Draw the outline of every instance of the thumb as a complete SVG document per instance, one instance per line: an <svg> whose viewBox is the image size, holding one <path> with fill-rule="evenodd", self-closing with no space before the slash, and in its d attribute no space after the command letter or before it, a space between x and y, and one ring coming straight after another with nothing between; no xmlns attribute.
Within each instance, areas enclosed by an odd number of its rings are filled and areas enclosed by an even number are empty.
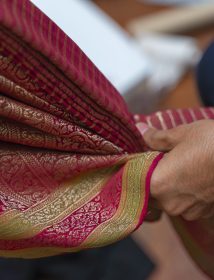
<svg viewBox="0 0 214 280"><path fill-rule="evenodd" d="M136 125L138 129L143 137L144 141L148 147L152 149L152 150L163 151L169 151L173 149L182 139L184 134L184 130L185 130L182 126L175 128L167 130L160 130L153 128L149 128L147 124L143 123L137 123Z"/></svg>

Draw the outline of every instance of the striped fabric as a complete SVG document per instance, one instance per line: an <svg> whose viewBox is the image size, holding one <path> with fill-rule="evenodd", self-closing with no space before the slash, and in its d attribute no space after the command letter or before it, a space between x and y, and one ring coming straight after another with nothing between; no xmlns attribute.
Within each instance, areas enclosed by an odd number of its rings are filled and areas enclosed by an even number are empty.
<svg viewBox="0 0 214 280"><path fill-rule="evenodd" d="M166 129L203 119L214 119L214 108L175 110L155 113L149 116L139 115L132 116L121 96L72 40L65 35L49 18L27 0L0 0L0 255L6 257L37 258L102 246L115 242L127 236L139 227L145 219L148 210L150 181L153 171L164 154L154 151L143 152L148 149L136 127L136 122L142 121L158 129ZM177 218L172 221L189 252L205 272L214 278L213 262L214 258L214 224L211 220L190 222Z"/></svg>

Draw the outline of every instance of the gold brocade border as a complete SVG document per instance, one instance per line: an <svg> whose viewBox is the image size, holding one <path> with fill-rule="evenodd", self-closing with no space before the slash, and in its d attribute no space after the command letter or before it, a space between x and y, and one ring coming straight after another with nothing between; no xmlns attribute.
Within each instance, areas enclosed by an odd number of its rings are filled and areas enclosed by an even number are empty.
<svg viewBox="0 0 214 280"><path fill-rule="evenodd" d="M45 200L34 207L22 212L15 210L10 211L0 216L0 239L9 240L14 240L33 237L34 236L46 228L61 221L67 216L90 200L97 194L99 193L106 182L118 169L118 165L111 167L102 169L91 172L85 173L75 179L69 180L62 185L52 194Z"/></svg>
<svg viewBox="0 0 214 280"><path fill-rule="evenodd" d="M112 243L125 237L135 229L139 222L143 207L145 202L145 198L146 176L151 165L153 161L160 153L154 152L147 152L149 153L144 153L137 157L128 161L124 168L124 171L122 181L122 190L120 202L119 207L116 213L113 217L96 228L86 240L82 243L80 247L87 248L97 247L106 245Z"/></svg>
<svg viewBox="0 0 214 280"><path fill-rule="evenodd" d="M92 193L96 194L113 174L119 170L119 166L129 160L125 165L122 177L122 192L118 210L113 217L96 228L86 240L79 246L75 248L52 247L30 248L15 250L0 250L0 256L8 257L35 258L50 256L62 253L71 252L76 252L83 249L103 246L114 242L121 239L126 236L134 230L138 224L145 201L146 176L153 161L159 153L155 152L149 152L147 153L127 156L120 161L113 167L86 173L84 177L80 176L71 182L67 182L63 192L61 188L57 191L49 201L44 201L43 206L39 205L30 210L20 214L12 215L12 213L8 213L9 218L4 217L3 223L1 227L0 236L1 239L17 239L32 236L39 232L50 224L56 223L72 212L72 207L77 208L77 205L82 205L87 199L91 199ZM30 217L36 217L38 212L42 211L47 214L46 210L52 210L53 203L58 200L59 196L67 199L66 192L70 192L74 196L73 190L79 191L81 184L83 188L88 181L85 192L88 196L79 201L76 201L75 206L70 204L70 199L68 202L69 207L59 208L60 215L50 220L50 216L45 217L46 223L39 224L37 219L35 220Z"/></svg>

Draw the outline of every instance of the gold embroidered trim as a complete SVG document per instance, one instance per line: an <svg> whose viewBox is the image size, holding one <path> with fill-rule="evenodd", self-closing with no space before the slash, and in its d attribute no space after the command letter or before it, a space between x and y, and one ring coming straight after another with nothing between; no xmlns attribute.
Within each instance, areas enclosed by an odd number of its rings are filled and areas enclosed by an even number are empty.
<svg viewBox="0 0 214 280"><path fill-rule="evenodd" d="M2 216L0 216L0 221L1 225L0 230L0 239L13 240L32 237L46 228L54 224L59 222L89 200L98 193L99 193L103 186L118 168L119 167L112 167L83 174L75 179L69 180L59 187L54 194L51 194L48 199L29 209L23 212L14 211L10 211Z"/></svg>
<svg viewBox="0 0 214 280"><path fill-rule="evenodd" d="M154 152L147 152L149 153L144 153L131 160L125 165L123 177L122 182L122 191L120 203L119 207L116 214L113 217L96 228L88 238L81 244L81 248L85 248L103 246L119 240L123 238L133 231L136 227L139 221L140 217L145 201L145 194L146 176L151 165L153 161L158 155L160 153Z"/></svg>
<svg viewBox="0 0 214 280"><path fill-rule="evenodd" d="M18 213L14 217L14 210L3 216L3 218L0 234L0 239L16 239L29 237L34 235L50 224L56 223L79 206L85 203L87 199L92 197L93 193L96 194L113 174L119 170L119 166L129 158L129 161L125 164L122 180L122 191L119 208L117 212L113 217L96 228L88 238L79 246L75 248L52 247L30 248L15 250L0 250L0 256L9 257L30 258L34 258L50 256L65 252L75 252L85 248L97 247L105 245L121 239L134 230L139 222L140 217L145 201L145 192L146 176L153 161L159 153L155 152L150 152L128 157L119 161L117 165L113 167L86 173L84 177L80 176L70 182L68 181L64 186L60 188L46 201L39 205L28 210L23 213ZM85 190L81 192L80 199L78 202L77 195L81 185ZM64 207L56 209L55 208L61 200L67 205L62 204ZM73 205L71 201L75 196L76 200ZM46 216L41 216L42 212ZM87 184L87 188L83 185ZM51 218L49 214L53 214Z"/></svg>

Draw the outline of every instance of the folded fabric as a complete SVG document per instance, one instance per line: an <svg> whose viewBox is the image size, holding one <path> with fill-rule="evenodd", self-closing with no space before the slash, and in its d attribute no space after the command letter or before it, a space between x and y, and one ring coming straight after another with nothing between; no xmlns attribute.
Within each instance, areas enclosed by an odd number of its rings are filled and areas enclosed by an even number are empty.
<svg viewBox="0 0 214 280"><path fill-rule="evenodd" d="M214 118L214 108L158 112L150 116L133 116L128 112L126 104L115 89L71 39L66 36L60 29L28 0L0 0L0 178L0 255L6 257L36 258L107 245L123 238L139 227L145 219L148 207L150 178L154 169L163 155L162 153L147 150L140 134L136 128L136 121L142 121L153 127L164 129L206 118ZM189 250L204 270L213 276L214 244L213 237L214 221L186 222L179 218L172 221Z"/></svg>

